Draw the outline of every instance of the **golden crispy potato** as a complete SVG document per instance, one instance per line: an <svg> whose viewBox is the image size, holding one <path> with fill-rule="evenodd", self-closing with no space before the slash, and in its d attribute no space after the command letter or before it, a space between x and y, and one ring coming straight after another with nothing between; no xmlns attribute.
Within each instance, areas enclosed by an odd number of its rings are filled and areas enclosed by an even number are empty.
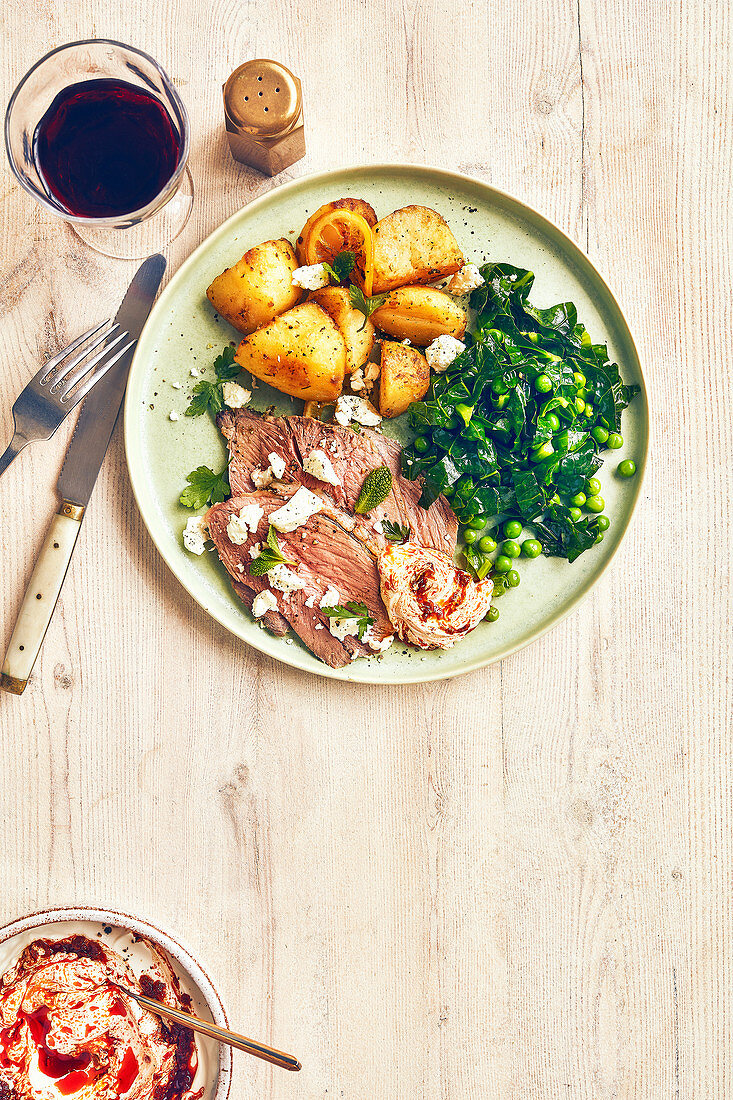
<svg viewBox="0 0 733 1100"><path fill-rule="evenodd" d="M426 359L416 348L391 341L384 341L381 346L381 367L379 401L382 417L393 418L405 412L411 403L424 397L429 386L430 372Z"/></svg>
<svg viewBox="0 0 733 1100"><path fill-rule="evenodd" d="M323 402L333 401L341 394L346 366L346 347L344 339L335 323L325 310L315 302L305 302L285 312L264 327L249 335L240 343L235 356L236 361L254 376L281 391L298 398Z"/></svg>
<svg viewBox="0 0 733 1100"><path fill-rule="evenodd" d="M298 265L294 251L290 243L285 238L265 242L247 251L239 262L219 275L207 289L207 296L217 312L242 333L249 334L298 303L302 296L302 289L292 285L292 275Z"/></svg>
<svg viewBox="0 0 733 1100"><path fill-rule="evenodd" d="M374 276L372 294L378 294L409 284L433 282L456 272L463 266L464 260L454 236L444 218L434 210L421 206L413 205L395 211L379 221L374 228Z"/></svg>
<svg viewBox="0 0 733 1100"><path fill-rule="evenodd" d="M420 286L410 286L396 289L390 293L387 301L372 314L372 319L376 327L387 334L402 340L408 339L411 343L425 347L439 336L447 334L461 339L465 333L467 321L466 311L448 294L432 287Z"/></svg>
<svg viewBox="0 0 733 1100"><path fill-rule="evenodd" d="M344 287L330 286L314 292L309 296L309 300L317 302L335 322L345 340L347 357L346 373L351 374L362 366L367 361L374 345L375 335L374 327L370 320L366 319L361 311L355 309L351 304L348 290Z"/></svg>
<svg viewBox="0 0 733 1100"><path fill-rule="evenodd" d="M310 216L296 242L296 253L300 264L305 265L321 261L324 256L317 256L314 251L314 243L311 239L313 226L326 214L337 209L349 210L359 215L367 222L368 226L373 228L377 223L376 213L369 203L364 200L349 198L343 198L325 204ZM326 251L333 255L343 250L352 250L357 251L359 247L359 241L355 242L345 238L323 242Z"/></svg>

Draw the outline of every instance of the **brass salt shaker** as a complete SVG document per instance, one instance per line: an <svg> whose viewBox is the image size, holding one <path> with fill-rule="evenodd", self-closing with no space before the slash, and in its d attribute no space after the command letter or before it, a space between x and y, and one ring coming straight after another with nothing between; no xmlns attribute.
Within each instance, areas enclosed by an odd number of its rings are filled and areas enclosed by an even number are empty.
<svg viewBox="0 0 733 1100"><path fill-rule="evenodd" d="M306 155L300 80L283 65L270 59L255 59L240 65L230 76L223 88L226 129L232 155L236 160L255 168L264 174L273 176Z"/></svg>

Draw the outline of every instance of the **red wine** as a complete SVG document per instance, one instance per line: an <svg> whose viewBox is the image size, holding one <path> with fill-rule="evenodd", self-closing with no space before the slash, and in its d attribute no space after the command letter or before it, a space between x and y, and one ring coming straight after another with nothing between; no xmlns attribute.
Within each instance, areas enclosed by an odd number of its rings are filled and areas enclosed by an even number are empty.
<svg viewBox="0 0 733 1100"><path fill-rule="evenodd" d="M39 174L48 194L73 216L94 218L124 215L143 208L157 196L174 173L179 161L181 138L163 104L153 95L134 85L117 79L106 78L86 81L72 85L57 95L39 122L34 135L34 157Z"/></svg>

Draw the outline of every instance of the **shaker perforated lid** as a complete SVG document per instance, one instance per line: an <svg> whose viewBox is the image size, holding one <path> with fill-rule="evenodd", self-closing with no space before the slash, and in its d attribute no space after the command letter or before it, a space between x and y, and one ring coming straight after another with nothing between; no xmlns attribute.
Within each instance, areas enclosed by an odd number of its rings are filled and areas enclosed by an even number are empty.
<svg viewBox="0 0 733 1100"><path fill-rule="evenodd" d="M224 87L224 99L226 112L232 124L242 132L261 137L272 137L285 134L298 123L301 110L301 82L283 65L270 59L255 59L242 64L231 74Z"/></svg>

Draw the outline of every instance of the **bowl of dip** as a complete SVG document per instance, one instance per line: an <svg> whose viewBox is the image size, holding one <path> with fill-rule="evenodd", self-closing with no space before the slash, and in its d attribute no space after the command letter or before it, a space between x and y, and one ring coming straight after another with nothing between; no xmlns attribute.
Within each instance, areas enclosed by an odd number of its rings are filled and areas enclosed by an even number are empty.
<svg viewBox="0 0 733 1100"><path fill-rule="evenodd" d="M218 993L203 968L179 942L157 927L130 914L84 907L37 912L0 928L0 1100L149 1100L227 1100L231 1083L231 1048L156 1017L119 989L117 984L227 1028L227 1016Z"/></svg>

